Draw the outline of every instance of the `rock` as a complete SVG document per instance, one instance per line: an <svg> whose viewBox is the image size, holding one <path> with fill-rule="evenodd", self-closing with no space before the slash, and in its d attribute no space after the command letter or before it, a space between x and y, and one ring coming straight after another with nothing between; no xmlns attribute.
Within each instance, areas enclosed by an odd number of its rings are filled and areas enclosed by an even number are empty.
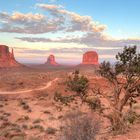
<svg viewBox="0 0 140 140"><path fill-rule="evenodd" d="M9 47L5 45L0 45L0 68L16 67L18 67L22 65L16 61L14 55L13 48L11 52L9 51Z"/></svg>
<svg viewBox="0 0 140 140"><path fill-rule="evenodd" d="M54 55L50 55L48 58L46 63L45 64L52 66L57 66L58 64L55 60L55 56Z"/></svg>
<svg viewBox="0 0 140 140"><path fill-rule="evenodd" d="M85 52L87 53L83 54L83 60L82 64L86 65L85 64L91 65L89 64L98 65L99 64L98 59L98 54L94 51L88 51L90 52Z"/></svg>

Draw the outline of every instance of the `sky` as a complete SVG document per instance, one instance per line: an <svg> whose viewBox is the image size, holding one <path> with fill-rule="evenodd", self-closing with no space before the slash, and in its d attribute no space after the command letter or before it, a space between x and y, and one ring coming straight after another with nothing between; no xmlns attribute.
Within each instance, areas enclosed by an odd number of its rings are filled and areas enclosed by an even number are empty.
<svg viewBox="0 0 140 140"><path fill-rule="evenodd" d="M9 47L14 48L15 54L16 59L20 62L25 63L44 63L47 59L50 54L54 54L56 56L57 62L62 63L76 64L81 63L82 59L82 55L87 51L96 51L99 55L99 61L101 62L104 60L114 62L115 60L115 55L122 50L124 46L130 46L137 45L137 49L140 53L140 27L139 29L140 21L140 10L139 6L140 4L140 0L21 0L4 0L0 0L0 44L8 45Z"/></svg>

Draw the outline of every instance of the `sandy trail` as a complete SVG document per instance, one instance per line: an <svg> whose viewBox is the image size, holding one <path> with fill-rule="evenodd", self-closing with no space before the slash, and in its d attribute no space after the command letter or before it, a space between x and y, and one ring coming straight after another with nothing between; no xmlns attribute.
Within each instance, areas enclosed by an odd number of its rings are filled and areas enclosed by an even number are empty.
<svg viewBox="0 0 140 140"><path fill-rule="evenodd" d="M52 84L53 83L59 80L57 79L59 78L55 78L54 80L48 82L45 86L33 89L30 89L18 91L0 91L1 96L3 93L4 95L9 94L17 94L28 93L34 91L39 91L49 88Z"/></svg>

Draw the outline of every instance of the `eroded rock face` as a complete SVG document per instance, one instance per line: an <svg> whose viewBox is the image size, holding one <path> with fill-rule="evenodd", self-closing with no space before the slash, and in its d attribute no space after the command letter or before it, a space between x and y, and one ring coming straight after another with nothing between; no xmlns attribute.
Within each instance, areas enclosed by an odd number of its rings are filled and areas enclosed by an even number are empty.
<svg viewBox="0 0 140 140"><path fill-rule="evenodd" d="M48 65L57 66L58 64L57 62L56 64L55 57L54 55L50 55L48 58L46 63L44 63Z"/></svg>
<svg viewBox="0 0 140 140"><path fill-rule="evenodd" d="M83 54L83 60L82 64L89 64L98 65L99 64L98 59L98 54L94 51L88 51L90 52L85 52L87 53Z"/></svg>
<svg viewBox="0 0 140 140"><path fill-rule="evenodd" d="M11 52L9 51L9 47L5 45L0 45L0 68L11 67L17 67L22 65L18 63L15 59L13 50L13 48Z"/></svg>

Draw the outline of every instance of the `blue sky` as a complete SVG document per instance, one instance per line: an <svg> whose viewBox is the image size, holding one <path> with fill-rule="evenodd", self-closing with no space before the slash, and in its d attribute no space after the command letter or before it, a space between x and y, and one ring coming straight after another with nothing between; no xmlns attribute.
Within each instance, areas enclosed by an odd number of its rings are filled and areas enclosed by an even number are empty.
<svg viewBox="0 0 140 140"><path fill-rule="evenodd" d="M15 48L15 55L18 60L22 62L35 62L42 63L50 53L54 53L59 61L63 63L67 62L80 63L83 52L90 50L96 50L99 54L100 61L105 60L114 60L114 57L117 52L122 50L124 45L132 45L136 44L138 47L138 51L140 51L139 45L140 43L140 27L139 29L140 21L140 8L139 10L140 0L86 0L88 1L82 0L23 0L25 1L16 0L12 1L8 0L3 0L5 1L0 1L0 44L5 44Z"/></svg>

